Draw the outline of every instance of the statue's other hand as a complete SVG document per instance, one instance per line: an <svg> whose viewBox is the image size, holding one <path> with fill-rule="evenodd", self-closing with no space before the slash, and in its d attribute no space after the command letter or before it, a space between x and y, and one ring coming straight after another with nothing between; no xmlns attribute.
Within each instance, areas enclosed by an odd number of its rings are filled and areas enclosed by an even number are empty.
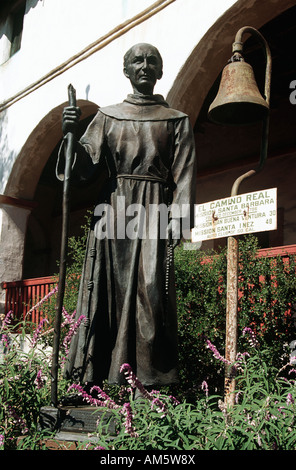
<svg viewBox="0 0 296 470"><path fill-rule="evenodd" d="M65 135L69 132L76 132L81 114L81 111L79 107L69 106L64 108L63 113L62 122L62 126L63 134Z"/></svg>

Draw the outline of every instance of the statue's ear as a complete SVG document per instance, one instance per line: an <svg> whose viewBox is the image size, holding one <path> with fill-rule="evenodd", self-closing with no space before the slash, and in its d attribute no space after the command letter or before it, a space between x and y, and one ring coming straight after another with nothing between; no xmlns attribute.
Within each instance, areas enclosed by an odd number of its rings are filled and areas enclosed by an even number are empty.
<svg viewBox="0 0 296 470"><path fill-rule="evenodd" d="M157 78L158 80L162 78L163 74L163 70L160 70L157 76Z"/></svg>
<svg viewBox="0 0 296 470"><path fill-rule="evenodd" d="M128 78L130 78L128 73L126 69L126 67L124 67L123 70L124 75Z"/></svg>

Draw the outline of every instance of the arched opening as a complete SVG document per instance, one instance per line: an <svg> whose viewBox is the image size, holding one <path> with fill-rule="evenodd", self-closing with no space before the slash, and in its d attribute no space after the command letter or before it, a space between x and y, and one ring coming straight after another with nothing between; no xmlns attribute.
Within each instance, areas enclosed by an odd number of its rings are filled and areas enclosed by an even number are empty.
<svg viewBox="0 0 296 470"><path fill-rule="evenodd" d="M271 6L269 0L238 0L235 4L224 13L212 26L195 47L177 76L173 85L167 96L167 99L171 106L181 110L189 115L193 124L194 124L203 105L205 99L209 91L222 69L226 64L231 54L231 48L236 32L243 26L247 25L259 29L264 25L284 12L295 5L295 0L273 0Z"/></svg>
<svg viewBox="0 0 296 470"><path fill-rule="evenodd" d="M243 193L276 187L278 188L278 230L257 234L261 248L295 244L296 197L293 180L296 163L296 140L295 136L296 106L291 104L289 98L291 93L290 84L296 77L295 63L290 59L294 54L296 43L296 9L295 2L273 2L272 8L267 8L266 2L243 2L239 1L227 12L213 26L197 46L178 76L174 86L168 96L168 101L174 106L188 113L194 128L198 163L197 186L197 204L230 196L231 188L236 178L249 169L256 167L259 159L261 132L261 123L245 127L228 127L215 125L209 121L207 115L208 109L217 92L221 72L231 55L231 46L238 28L248 25L257 28L266 39L271 49L273 66L271 86L271 104L269 150L268 159L263 172L243 183L240 189ZM265 67L264 51L254 38L250 36L244 43L244 59L252 65L259 86L263 84ZM226 244L226 239L219 239L215 241L203 242L203 248L217 248Z"/></svg>
<svg viewBox="0 0 296 470"><path fill-rule="evenodd" d="M6 227L10 227L9 220L22 218L22 227L18 234L17 246L14 253L13 247L9 246L10 262L14 264L14 275L10 279L6 277L5 281L16 280L23 278L39 277L51 275L57 272L57 260L59 259L61 228L61 211L63 184L55 177L55 168L58 152L62 140L61 119L65 103L53 109L47 116L45 116L29 137L15 163L5 190L6 194L19 200L28 200L32 202L32 208L10 207L3 216L8 219L7 224L3 224L3 243L8 245L11 238L11 233L5 233ZM89 195L94 187L80 188L74 186L72 190L72 211L70 215L70 235L78 234L91 200ZM96 104L80 99L77 103L82 111L79 134L82 134L98 108ZM6 247L2 246L4 252Z"/></svg>
<svg viewBox="0 0 296 470"><path fill-rule="evenodd" d="M30 278L53 275L58 272L58 263L60 252L62 221L62 211L63 183L56 178L56 164L62 141L60 140L51 153L41 174L34 196L34 200L38 201L38 205L33 209L28 220L25 242L25 247L23 277ZM100 174L96 179L89 183L78 183L73 180L71 186L69 236L77 236L81 234L82 227L86 222L86 218L88 211L93 208L99 189ZM95 115L92 114L80 121L77 136L78 139L85 131L87 126Z"/></svg>

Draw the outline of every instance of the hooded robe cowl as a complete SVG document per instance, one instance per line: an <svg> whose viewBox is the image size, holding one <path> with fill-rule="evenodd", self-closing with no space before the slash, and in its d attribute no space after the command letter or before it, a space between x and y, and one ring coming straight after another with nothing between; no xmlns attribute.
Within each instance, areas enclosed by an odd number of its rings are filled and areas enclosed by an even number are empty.
<svg viewBox="0 0 296 470"><path fill-rule="evenodd" d="M65 376L79 382L100 384L106 378L109 383L126 384L124 374L120 372L121 365L128 362L143 385L165 385L177 382L178 340L173 254L170 243L160 232L163 228L159 218L161 211L149 218L149 205L191 204L191 226L193 222L192 211L195 200L195 154L193 133L188 116L169 107L161 95L140 98L135 95L129 95L123 103L99 109L80 141L91 158L92 165L104 160L108 169L108 178L98 200L89 232L79 291L76 316L85 315L86 319L72 339L65 369ZM149 236L148 227L152 228L153 235Z"/></svg>

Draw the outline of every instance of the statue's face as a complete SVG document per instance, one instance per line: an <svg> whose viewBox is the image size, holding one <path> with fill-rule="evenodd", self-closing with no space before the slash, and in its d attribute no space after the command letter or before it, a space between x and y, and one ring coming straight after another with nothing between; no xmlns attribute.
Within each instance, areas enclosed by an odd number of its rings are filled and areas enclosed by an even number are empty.
<svg viewBox="0 0 296 470"><path fill-rule="evenodd" d="M162 62L156 49L152 46L145 44L140 44L133 47L130 51L130 53L125 65L124 71L125 75L129 78L135 93L152 94L156 81L162 77Z"/></svg>

